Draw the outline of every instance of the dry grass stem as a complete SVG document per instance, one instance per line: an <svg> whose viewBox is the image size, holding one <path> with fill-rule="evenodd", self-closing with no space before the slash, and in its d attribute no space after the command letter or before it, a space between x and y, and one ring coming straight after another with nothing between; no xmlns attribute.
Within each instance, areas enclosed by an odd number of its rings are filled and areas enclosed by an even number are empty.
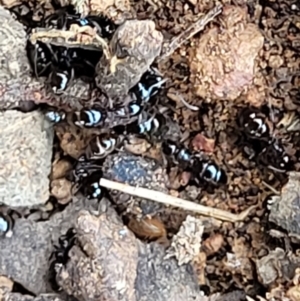
<svg viewBox="0 0 300 301"><path fill-rule="evenodd" d="M100 181L101 186L109 189L121 191L130 195L158 202L163 204L181 208L190 211L206 216L212 217L220 220L232 222L236 222L243 221L256 206L252 206L247 209L239 214L235 214L222 210L201 205L172 196L161 192L155 191L148 189L139 187L135 187L125 184L116 182L102 178Z"/></svg>
<svg viewBox="0 0 300 301"><path fill-rule="evenodd" d="M196 34L204 29L207 24L213 20L222 12L222 5L217 5L206 14L197 21L190 26L183 32L178 36L174 38L164 47L160 56L157 60L160 61L168 57L169 56L184 43Z"/></svg>
<svg viewBox="0 0 300 301"><path fill-rule="evenodd" d="M36 43L36 41L40 41L45 43L49 43L54 45L57 44L60 46L73 47L83 47L89 46L93 49L101 48L106 58L109 60L111 59L111 54L107 42L102 38L88 26L81 26L83 27L73 29L75 31L69 30L71 31L66 31L53 29L49 30L46 29L42 31L36 31L31 34L30 39L31 43ZM60 40L63 40L63 42L56 42Z"/></svg>

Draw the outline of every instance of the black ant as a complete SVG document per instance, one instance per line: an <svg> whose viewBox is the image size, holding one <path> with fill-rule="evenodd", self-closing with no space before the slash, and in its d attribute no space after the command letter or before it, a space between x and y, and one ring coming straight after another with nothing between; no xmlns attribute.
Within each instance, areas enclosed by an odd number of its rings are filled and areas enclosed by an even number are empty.
<svg viewBox="0 0 300 301"><path fill-rule="evenodd" d="M103 174L101 170L97 170L91 174L82 181L82 192L84 196L88 199L98 199L99 202L106 194L108 196L106 189L100 186L100 179L102 178Z"/></svg>
<svg viewBox="0 0 300 301"><path fill-rule="evenodd" d="M140 117L145 118L143 121L137 120L132 123L125 126L118 126L114 127L114 131L119 134L132 134L145 137L149 136L153 137L154 136L162 136L162 134L166 125L166 119L164 115L162 114L156 114L149 118L150 117L146 114Z"/></svg>
<svg viewBox="0 0 300 301"><path fill-rule="evenodd" d="M162 150L164 154L172 159L175 164L179 164L182 168L186 170L191 171L194 178L197 183L204 181L209 184L216 186L224 185L227 184L227 176L224 170L212 161L204 160L198 157L193 154L186 148L171 140L167 140L162 143Z"/></svg>
<svg viewBox="0 0 300 301"><path fill-rule="evenodd" d="M267 122L267 118L266 115L256 108L244 108L240 113L238 116L238 124L241 128L243 133L250 139L269 140L270 138L270 126Z"/></svg>
<svg viewBox="0 0 300 301"><path fill-rule="evenodd" d="M71 248L72 248L76 241L76 232L74 228L70 228L66 233L66 234L60 237L58 241L58 245L54 245L54 250L51 254L49 259L50 263L49 272L49 280L53 290L58 291L62 290L61 289L58 285L56 281L56 269L58 264L64 265L66 264L69 258L68 254Z"/></svg>
<svg viewBox="0 0 300 301"><path fill-rule="evenodd" d="M73 181L74 185L77 185L77 191L81 192L87 199L97 199L100 201L105 195L110 199L106 189L100 187L99 182L103 174L101 169L103 161L100 160L96 161L88 161L85 155L79 158L71 176L72 177L71 181Z"/></svg>
<svg viewBox="0 0 300 301"><path fill-rule="evenodd" d="M143 74L138 84L131 89L131 93L132 91L136 96L139 101L144 104L149 103L152 98L157 94L163 86L167 79L163 79L161 75L157 74L153 68L149 68L149 70Z"/></svg>
<svg viewBox="0 0 300 301"><path fill-rule="evenodd" d="M89 177L92 173L96 171L101 170L102 162L103 161L95 161L97 160L92 161L88 161L86 155L83 155L77 160L71 175L70 176L70 180L76 184L80 184L78 185L81 186L81 184L84 179Z"/></svg>
<svg viewBox="0 0 300 301"><path fill-rule="evenodd" d="M65 91L74 78L80 78L92 81L95 71L95 67L102 55L102 51L94 50L82 49L78 47L73 48L69 48L61 46L52 45L38 41L33 44L29 39L26 47L28 56L33 72L36 77L48 77L48 81L54 93L61 94ZM68 16L61 17L64 21L58 19L58 24L61 23L67 22ZM55 20L50 16L49 20L45 23L50 23ZM71 16L70 19L74 23L77 19ZM64 27L62 24L57 27ZM96 21L92 21L93 25Z"/></svg>
<svg viewBox="0 0 300 301"><path fill-rule="evenodd" d="M59 61L60 61L59 56L58 48L54 46L37 41L34 45L28 39L27 46L27 53L33 72L36 77L48 77L47 81L50 85L53 92L59 94L63 93L67 88L74 77L74 70L71 65L69 61L65 60L64 62L69 68L61 68Z"/></svg>
<svg viewBox="0 0 300 301"><path fill-rule="evenodd" d="M184 169L192 164L193 159L192 154L188 149L182 146L179 146L176 142L169 140L167 140L162 142L162 151L166 156L172 160L172 162L179 165Z"/></svg>
<svg viewBox="0 0 300 301"><path fill-rule="evenodd" d="M248 149L245 147L244 148L248 154L250 159L254 157L256 158L257 162L262 164L278 172L284 172L291 169L292 165L291 159L285 151L279 140L272 136L273 130L272 125L265 113L257 108L244 108L238 116L238 124L242 132L245 136L246 146L249 146ZM249 149L253 151L249 154Z"/></svg>
<svg viewBox="0 0 300 301"><path fill-rule="evenodd" d="M203 179L206 183L211 184L214 186L219 186L226 185L228 180L226 173L223 169L218 166L215 162L211 161L204 161L200 159L195 159L192 168L192 170L197 182L200 181L200 183Z"/></svg>
<svg viewBox="0 0 300 301"><path fill-rule="evenodd" d="M123 107L118 109L114 111L115 115L121 118L125 118L132 117L139 115L142 111L142 107L138 103L132 102L134 103L129 103L128 106Z"/></svg>
<svg viewBox="0 0 300 301"><path fill-rule="evenodd" d="M52 52L50 48L44 43L38 41L34 44L32 43L28 40L26 47L27 53L31 67L33 71L35 76L38 77L49 76L51 70Z"/></svg>

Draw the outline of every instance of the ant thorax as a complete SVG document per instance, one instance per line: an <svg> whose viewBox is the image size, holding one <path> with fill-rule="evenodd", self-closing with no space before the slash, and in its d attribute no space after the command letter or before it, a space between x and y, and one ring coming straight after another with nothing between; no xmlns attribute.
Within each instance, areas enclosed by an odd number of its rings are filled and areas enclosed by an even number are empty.
<svg viewBox="0 0 300 301"><path fill-rule="evenodd" d="M102 177L103 174L101 170L97 170L84 179L82 183L82 191L85 196L89 199L97 199L100 201L105 194L105 190L100 185L100 181Z"/></svg>
<svg viewBox="0 0 300 301"><path fill-rule="evenodd" d="M57 70L50 73L50 80L52 91L56 94L62 94L67 88L72 76L68 71L63 71Z"/></svg>
<svg viewBox="0 0 300 301"><path fill-rule="evenodd" d="M142 112L142 108L139 104L135 103L131 103L126 107L124 107L116 110L115 113L118 117L124 117L124 118L128 117L132 117L137 115Z"/></svg>
<svg viewBox="0 0 300 301"><path fill-rule="evenodd" d="M99 126L103 122L105 118L105 114L99 109L93 108L89 109L84 109L80 111L74 112L72 119L73 122L76 126L90 128Z"/></svg>
<svg viewBox="0 0 300 301"><path fill-rule="evenodd" d="M132 91L136 96L142 103L146 103L150 102L151 98L158 94L159 92L163 87L166 81L162 76L158 74L151 68L147 71L147 72L143 74L140 81L136 86L132 88Z"/></svg>
<svg viewBox="0 0 300 301"><path fill-rule="evenodd" d="M219 167L216 163L212 162L203 162L202 165L202 169L199 174L201 176L199 177L203 179L207 182L216 185L222 185L227 183L227 177L225 171Z"/></svg>
<svg viewBox="0 0 300 301"><path fill-rule="evenodd" d="M238 123L242 130L248 138L253 139L267 139L270 135L271 129L271 125L266 115L265 115L256 108L244 108L240 113L238 117Z"/></svg>

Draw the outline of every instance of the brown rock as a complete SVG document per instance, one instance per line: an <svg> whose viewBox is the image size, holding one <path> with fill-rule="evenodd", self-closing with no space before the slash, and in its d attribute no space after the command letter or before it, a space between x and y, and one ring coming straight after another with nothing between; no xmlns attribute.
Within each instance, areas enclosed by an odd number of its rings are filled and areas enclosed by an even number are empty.
<svg viewBox="0 0 300 301"><path fill-rule="evenodd" d="M221 28L213 27L201 36L196 47L191 50L190 58L191 80L193 82L196 94L203 98L216 99L225 99L234 100L245 90L251 85L254 75L255 60L263 46L264 39L256 25L247 23L247 11L240 7L228 5L224 7L222 17Z"/></svg>
<svg viewBox="0 0 300 301"><path fill-rule="evenodd" d="M78 216L75 227L77 231L79 244L82 247L83 251L76 245L70 250L70 260L65 267L62 267L58 275L58 282L63 289L69 294L73 295L80 300L109 300L113 301L122 300L135 301L135 290L134 286L137 270L138 249L135 237L121 222L115 212L111 212L113 208L108 208L108 212L104 213L99 216L94 216L87 212L83 212Z"/></svg>

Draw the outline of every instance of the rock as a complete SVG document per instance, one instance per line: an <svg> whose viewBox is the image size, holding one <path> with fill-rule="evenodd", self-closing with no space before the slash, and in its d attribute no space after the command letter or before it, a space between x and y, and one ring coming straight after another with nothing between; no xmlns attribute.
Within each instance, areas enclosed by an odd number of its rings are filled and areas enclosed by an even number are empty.
<svg viewBox="0 0 300 301"><path fill-rule="evenodd" d="M101 214L96 216L85 211L80 213L76 221L75 229L78 234L78 240L69 252L70 259L65 266L61 266L58 270L57 281L66 293L73 295L81 301L93 300L98 301L106 300L115 301L121 300L156 301L166 301L170 300L179 301L183 300L192 301L206 301L219 300L217 294L210 297L201 296L199 288L191 266L183 265L179 267L175 259L165 259L165 248L156 243L146 244L141 242L125 227L115 211L104 200L100 202Z"/></svg>
<svg viewBox="0 0 300 301"><path fill-rule="evenodd" d="M47 89L45 85L45 80L41 79L36 79L33 75L26 51L27 36L23 26L11 15L9 11L0 6L0 17L1 21L0 34L0 55L2 59L0 63L0 109L23 108L28 107L27 102L31 105L34 103L48 103L51 105L65 109L79 109L91 98L89 86L82 81L78 80L72 86L64 96L56 95ZM7 1L4 5L10 6Z"/></svg>
<svg viewBox="0 0 300 301"><path fill-rule="evenodd" d="M155 243L149 244L140 244L139 255L138 272L136 282L136 292L137 300L142 301L166 301L171 300L176 301L185 300L190 301L195 300L200 301L209 300L199 294L200 290L191 266L186 265L178 266L177 260L173 258L169 259L165 259L166 254L163 247Z"/></svg>
<svg viewBox="0 0 300 301"><path fill-rule="evenodd" d="M216 301L242 301L247 300L246 298L246 294L245 292L240 290L238 290L225 294Z"/></svg>
<svg viewBox="0 0 300 301"><path fill-rule="evenodd" d="M203 230L204 232L204 227L201 219L188 215L186 219L180 228L178 233L172 238L172 242L170 247L167 251L167 255L166 258L175 257L178 261L178 265L186 264L192 261L200 252Z"/></svg>
<svg viewBox="0 0 300 301"><path fill-rule="evenodd" d="M284 282L293 278L295 273L295 270L300 267L300 258L292 254L286 253L282 248L277 248L273 251L272 251L267 255L256 261L256 266L258 277L260 281L263 285L267 287L277 282Z"/></svg>
<svg viewBox="0 0 300 301"><path fill-rule="evenodd" d="M39 100L43 98L44 91L43 90L43 84L35 80L31 75L31 70L25 49L27 40L26 33L22 25L13 18L9 11L0 6L0 17L1 21L0 34L0 54L1 58L0 67L0 109L11 107L18 107L21 102L26 101Z"/></svg>
<svg viewBox="0 0 300 301"><path fill-rule="evenodd" d="M78 242L82 249L75 245L69 253L70 259L66 266L61 268L58 274L58 283L68 294L73 295L80 300L109 300L114 301L118 300L131 301L136 300L134 284L136 278L138 254L137 242L133 233L127 229L112 208L108 207L107 211L97 216L92 215L85 211L80 214L77 219L75 228L78 235Z"/></svg>
<svg viewBox="0 0 300 301"><path fill-rule="evenodd" d="M241 7L228 5L223 8L221 27L214 27L205 32L199 40L195 48L192 48L189 58L190 62L191 78L196 94L202 98L219 100L223 99L234 100L251 85L255 74L255 62L259 52L263 48L264 38L255 24L247 23L247 11Z"/></svg>
<svg viewBox="0 0 300 301"><path fill-rule="evenodd" d="M166 193L168 193L168 189L166 187L166 183L168 183L168 178L166 174L165 169L160 166L153 160L124 153L119 153L117 154L109 155L106 159L103 165L103 169L104 177L110 180L116 181L150 189ZM159 203L139 198L133 198L139 206L144 214L153 214L159 212L160 209L165 208L165 206ZM129 201L132 197L125 193L112 191L111 194L117 204L121 206L126 206L126 201Z"/></svg>
<svg viewBox="0 0 300 301"><path fill-rule="evenodd" d="M123 95L126 96L131 88L137 84L142 76L154 61L161 51L163 40L163 34L155 29L155 23L150 20L127 20L116 30L111 41L110 42L111 58L102 57L96 68L96 86L100 89L110 98L116 98Z"/></svg>
<svg viewBox="0 0 300 301"><path fill-rule="evenodd" d="M23 295L19 293L11 292L4 288L0 288L0 298L1 300L10 301L66 301L65 298L60 297L59 295L53 294L42 294L38 296L34 297L29 295Z"/></svg>
<svg viewBox="0 0 300 301"><path fill-rule="evenodd" d="M271 202L270 208L269 221L274 223L278 226L283 228L288 231L289 235L295 237L298 241L300 238L300 201L299 197L300 191L300 172L289 172L289 180L286 185L282 188L280 196L273 196Z"/></svg>
<svg viewBox="0 0 300 301"><path fill-rule="evenodd" d="M29 207L45 203L49 197L49 177L51 170L52 149L53 139L53 132L52 128L44 129L45 118L40 112L36 111L28 113L24 113L15 110L4 112L0 119L0 126L2 130L0 132L0 164L1 168L0 187L0 202L9 206L16 207Z"/></svg>
<svg viewBox="0 0 300 301"><path fill-rule="evenodd" d="M74 225L74 221L79 211L83 208L93 208L93 204L90 202L85 203L85 199L73 199L73 201L65 210L54 215L47 221L36 222L26 219L16 219L12 237L1 238L0 243L0 274L8 276L13 280L21 285L29 291L35 294L39 294L48 292L52 290L48 281L49 259L50 255L54 251L53 242L57 242L59 236L65 234L68 229Z"/></svg>

